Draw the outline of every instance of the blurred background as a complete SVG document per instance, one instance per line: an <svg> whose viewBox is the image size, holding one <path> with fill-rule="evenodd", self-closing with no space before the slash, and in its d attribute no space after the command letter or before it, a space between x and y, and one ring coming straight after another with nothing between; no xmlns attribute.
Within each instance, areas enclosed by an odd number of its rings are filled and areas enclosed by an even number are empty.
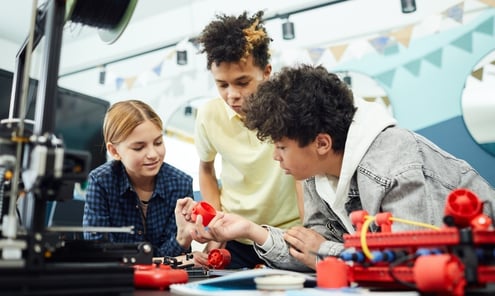
<svg viewBox="0 0 495 296"><path fill-rule="evenodd" d="M84 97L83 102L102 100L110 104L123 99L140 99L152 105L166 123L165 133L167 152L166 161L191 174L195 180L195 190L200 189L196 179L198 162L192 139L195 111L204 101L217 96L216 89L207 69L204 55L199 54L194 39L218 13L239 14L246 10L250 15L264 9L267 29L272 39L272 63L275 70L300 63L320 64L342 76L357 96L384 104L397 119L400 125L423 134L454 155L467 160L495 187L495 0L372 0L323 1L295 0L274 1L178 0L174 1L152 0L139 0L128 26L118 40L112 44L102 41L96 29L71 22L65 23L58 83L66 97L73 96ZM16 55L28 35L34 3L29 0L1 1L4 6L0 11L0 67L5 73L5 83L0 85L0 101L5 115L10 93L8 77L15 69ZM84 120L99 123L92 128L97 130L101 119L88 119L92 109L77 113L83 105L74 103L66 105L63 113L67 116L58 121ZM34 80L39 77L43 52L43 39L33 55L30 75ZM76 127L65 134L83 135L85 128ZM101 149L92 152L105 155Z"/></svg>

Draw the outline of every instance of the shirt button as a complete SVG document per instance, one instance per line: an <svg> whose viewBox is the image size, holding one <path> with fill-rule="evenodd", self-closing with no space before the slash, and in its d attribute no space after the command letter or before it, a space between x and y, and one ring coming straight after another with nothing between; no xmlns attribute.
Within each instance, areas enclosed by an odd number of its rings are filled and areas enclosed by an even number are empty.
<svg viewBox="0 0 495 296"><path fill-rule="evenodd" d="M143 232L140 230L138 230L137 233L140 237L141 236Z"/></svg>

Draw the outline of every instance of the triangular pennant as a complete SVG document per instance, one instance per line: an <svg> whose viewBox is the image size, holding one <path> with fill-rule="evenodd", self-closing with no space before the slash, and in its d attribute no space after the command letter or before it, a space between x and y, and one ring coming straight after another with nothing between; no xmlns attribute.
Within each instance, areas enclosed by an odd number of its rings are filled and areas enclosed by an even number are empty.
<svg viewBox="0 0 495 296"><path fill-rule="evenodd" d="M368 102L374 102L376 101L376 97L363 97L362 99Z"/></svg>
<svg viewBox="0 0 495 296"><path fill-rule="evenodd" d="M348 46L348 44L345 44L341 45L333 46L329 47L329 49L336 60L336 61L340 61L341 58Z"/></svg>
<svg viewBox="0 0 495 296"><path fill-rule="evenodd" d="M376 79L384 84L389 87L392 87L393 82L396 70L397 69L392 69L394 70L387 71L380 74L376 76Z"/></svg>
<svg viewBox="0 0 495 296"><path fill-rule="evenodd" d="M426 60L435 66L440 67L442 66L442 57L443 53L442 49L438 49L425 56L425 60Z"/></svg>
<svg viewBox="0 0 495 296"><path fill-rule="evenodd" d="M308 52L310 57L314 65L315 64L316 64L321 57L324 52L324 49L322 48L311 48L307 50L309 51Z"/></svg>
<svg viewBox="0 0 495 296"><path fill-rule="evenodd" d="M162 69L163 65L163 63L159 63L159 64L152 68L152 71L158 76L162 75L161 74Z"/></svg>
<svg viewBox="0 0 495 296"><path fill-rule="evenodd" d="M391 55L399 53L399 48L397 44L395 41L391 41L387 47L384 50L383 54L386 55Z"/></svg>
<svg viewBox="0 0 495 296"><path fill-rule="evenodd" d="M420 72L421 66L421 62L419 59L410 62L404 65L403 67L407 70L413 75L417 77L418 77Z"/></svg>
<svg viewBox="0 0 495 296"><path fill-rule="evenodd" d="M484 68L482 67L472 72L471 75L472 76L480 81L484 80L483 79L483 70Z"/></svg>
<svg viewBox="0 0 495 296"><path fill-rule="evenodd" d="M494 18L493 16L491 17L479 25L475 28L475 32L483 33L488 35L493 36L494 30L493 31L494 23ZM493 0L494 1L495 3L495 0Z"/></svg>
<svg viewBox="0 0 495 296"><path fill-rule="evenodd" d="M380 98L382 98L382 100L386 106L390 106L391 104L390 100L388 96L384 96Z"/></svg>
<svg viewBox="0 0 495 296"><path fill-rule="evenodd" d="M384 53L385 48L389 45L390 38L387 36L378 36L380 37L373 38L369 40L369 42L376 51L380 53Z"/></svg>
<svg viewBox="0 0 495 296"><path fill-rule="evenodd" d="M457 47L470 53L472 52L472 32L467 32L467 33L455 40L451 43L453 45Z"/></svg>
<svg viewBox="0 0 495 296"><path fill-rule="evenodd" d="M399 43L406 47L408 47L411 39L412 33L414 27L413 25L409 25L389 34L392 37Z"/></svg>
<svg viewBox="0 0 495 296"><path fill-rule="evenodd" d="M445 17L450 18L460 23L462 23L464 10L464 3L462 2L447 9L443 14Z"/></svg>
<svg viewBox="0 0 495 296"><path fill-rule="evenodd" d="M124 82L124 78L120 77L117 77L115 80L116 87L117 91L118 89L119 91L122 86Z"/></svg>
<svg viewBox="0 0 495 296"><path fill-rule="evenodd" d="M126 78L124 82L125 82L127 89L132 89L132 86L133 88L135 81L136 83L137 76L134 76Z"/></svg>
<svg viewBox="0 0 495 296"><path fill-rule="evenodd" d="M489 6L494 7L495 7L495 0L478 0L481 2Z"/></svg>
<svg viewBox="0 0 495 296"><path fill-rule="evenodd" d="M165 56L165 60L169 60L173 58L174 56L175 58L176 50L172 50Z"/></svg>
<svg viewBox="0 0 495 296"><path fill-rule="evenodd" d="M495 60L491 62L490 63L490 64L495 65Z"/></svg>

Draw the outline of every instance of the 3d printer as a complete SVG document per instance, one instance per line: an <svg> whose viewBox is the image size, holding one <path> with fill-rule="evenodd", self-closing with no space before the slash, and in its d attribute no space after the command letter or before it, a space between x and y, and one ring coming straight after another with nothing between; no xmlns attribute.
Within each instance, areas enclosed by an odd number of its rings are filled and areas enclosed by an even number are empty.
<svg viewBox="0 0 495 296"><path fill-rule="evenodd" d="M35 0L30 34L17 54L9 113L9 118L2 119L0 127L0 208L2 212L0 243L0 284L2 292L27 295L70 294L89 293L120 294L134 290L134 270L129 263L152 263L152 248L148 243L120 245L99 242L69 241L61 239L58 232L45 227L46 202L58 199L58 194L66 186L86 179L91 156L87 151L72 151L65 149L63 141L54 134L54 117L63 27L67 21L99 28L100 38L112 44L124 30L137 4L137 0L124 0L120 1L98 0L73 1L65 0L48 0L38 7ZM44 36L45 40L42 68L39 80L34 121L26 120L26 96L31 53ZM130 227L121 229L96 229L101 232L132 231ZM23 222L19 221L18 202L22 199ZM64 229L80 231L82 229Z"/></svg>

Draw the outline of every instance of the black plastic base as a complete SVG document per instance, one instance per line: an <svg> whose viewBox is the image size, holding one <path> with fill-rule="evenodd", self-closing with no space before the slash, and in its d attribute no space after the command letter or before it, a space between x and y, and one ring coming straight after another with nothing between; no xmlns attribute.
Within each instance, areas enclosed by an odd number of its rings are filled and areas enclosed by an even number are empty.
<svg viewBox="0 0 495 296"><path fill-rule="evenodd" d="M0 295L132 295L134 291L134 269L129 266L122 266L115 264L104 263L100 264L70 263L55 263L47 264L44 268L37 270L30 270L23 268L17 268L13 267L5 268L0 268Z"/></svg>

